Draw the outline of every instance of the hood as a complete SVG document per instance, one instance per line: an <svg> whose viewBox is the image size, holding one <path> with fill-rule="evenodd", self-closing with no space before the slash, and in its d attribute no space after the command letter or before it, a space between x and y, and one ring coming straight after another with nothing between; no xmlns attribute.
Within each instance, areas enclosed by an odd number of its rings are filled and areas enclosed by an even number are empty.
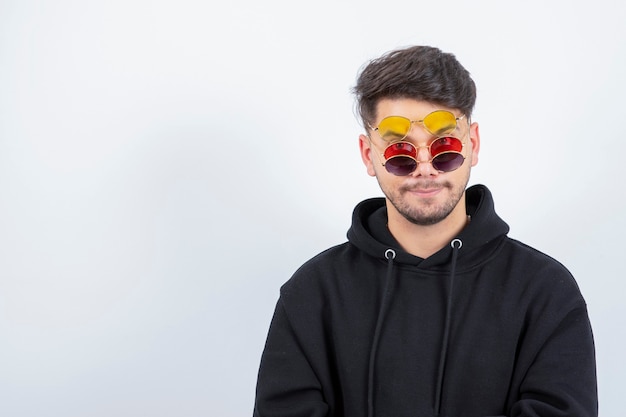
<svg viewBox="0 0 626 417"><path fill-rule="evenodd" d="M349 241L363 251L374 257L385 259L385 253L390 247L396 252L395 263L412 265L430 269L448 269L452 250L449 244L428 258L423 259L408 253L403 250L387 228L387 210L384 198L373 198L365 200L357 205L353 213L352 223L347 235ZM458 260L459 265L465 269L481 262L485 255L485 249L498 241L508 233L509 227L495 212L493 199L491 193L485 185L474 185L465 191L467 214L471 215L471 222L455 237L462 241L463 249L459 255Z"/></svg>

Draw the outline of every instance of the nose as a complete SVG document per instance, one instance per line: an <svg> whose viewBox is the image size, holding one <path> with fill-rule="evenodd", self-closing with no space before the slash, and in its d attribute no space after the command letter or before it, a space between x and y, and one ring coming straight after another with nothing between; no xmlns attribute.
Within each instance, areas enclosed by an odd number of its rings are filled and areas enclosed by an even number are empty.
<svg viewBox="0 0 626 417"><path fill-rule="evenodd" d="M416 177L423 176L436 176L440 173L431 165L431 156L430 151L428 146L418 146L417 149L417 159L418 163L417 167L411 175Z"/></svg>

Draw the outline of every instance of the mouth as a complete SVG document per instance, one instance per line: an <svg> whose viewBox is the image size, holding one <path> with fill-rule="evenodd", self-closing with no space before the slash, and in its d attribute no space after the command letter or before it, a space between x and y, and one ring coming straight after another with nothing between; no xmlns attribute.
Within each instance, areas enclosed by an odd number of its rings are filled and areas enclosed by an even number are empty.
<svg viewBox="0 0 626 417"><path fill-rule="evenodd" d="M443 190L442 186L441 188L414 188L409 191L411 193L422 198L429 198L433 197L438 194Z"/></svg>
<svg viewBox="0 0 626 417"><path fill-rule="evenodd" d="M437 195L441 192L446 188L446 184L439 184L429 183L427 184L418 184L406 186L405 191L409 193L417 196L421 198L431 198Z"/></svg>

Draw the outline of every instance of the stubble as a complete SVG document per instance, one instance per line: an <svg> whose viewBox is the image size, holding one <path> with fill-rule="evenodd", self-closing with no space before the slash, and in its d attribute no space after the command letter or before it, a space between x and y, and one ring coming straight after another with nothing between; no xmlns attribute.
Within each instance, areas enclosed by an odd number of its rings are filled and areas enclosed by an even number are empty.
<svg viewBox="0 0 626 417"><path fill-rule="evenodd" d="M408 183L394 189L382 189L383 192L394 207L406 220L414 224L422 226L427 226L437 224L449 216L458 204L460 200L463 196L467 185L467 181L459 183L456 186L452 183L448 181L436 181L430 180ZM436 197L417 199L413 193L416 189L432 189L434 188L440 188L441 190ZM440 196L445 194L445 199L442 200Z"/></svg>

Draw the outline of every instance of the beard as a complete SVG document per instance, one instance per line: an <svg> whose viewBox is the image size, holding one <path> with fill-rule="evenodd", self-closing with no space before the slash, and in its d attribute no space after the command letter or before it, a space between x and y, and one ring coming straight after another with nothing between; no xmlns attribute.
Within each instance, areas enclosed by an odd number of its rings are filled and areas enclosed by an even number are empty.
<svg viewBox="0 0 626 417"><path fill-rule="evenodd" d="M436 224L448 217L458 204L464 194L469 179L469 175L467 180L459 182L455 185L448 181L442 181L426 180L403 185L394 189L387 188L383 188L381 183L381 188L388 200L403 217L408 221L414 224L422 226L427 226ZM418 202L410 195L410 192L417 188L442 188L442 192L447 194L446 198L442 201L440 196L436 196L432 199L424 199Z"/></svg>

